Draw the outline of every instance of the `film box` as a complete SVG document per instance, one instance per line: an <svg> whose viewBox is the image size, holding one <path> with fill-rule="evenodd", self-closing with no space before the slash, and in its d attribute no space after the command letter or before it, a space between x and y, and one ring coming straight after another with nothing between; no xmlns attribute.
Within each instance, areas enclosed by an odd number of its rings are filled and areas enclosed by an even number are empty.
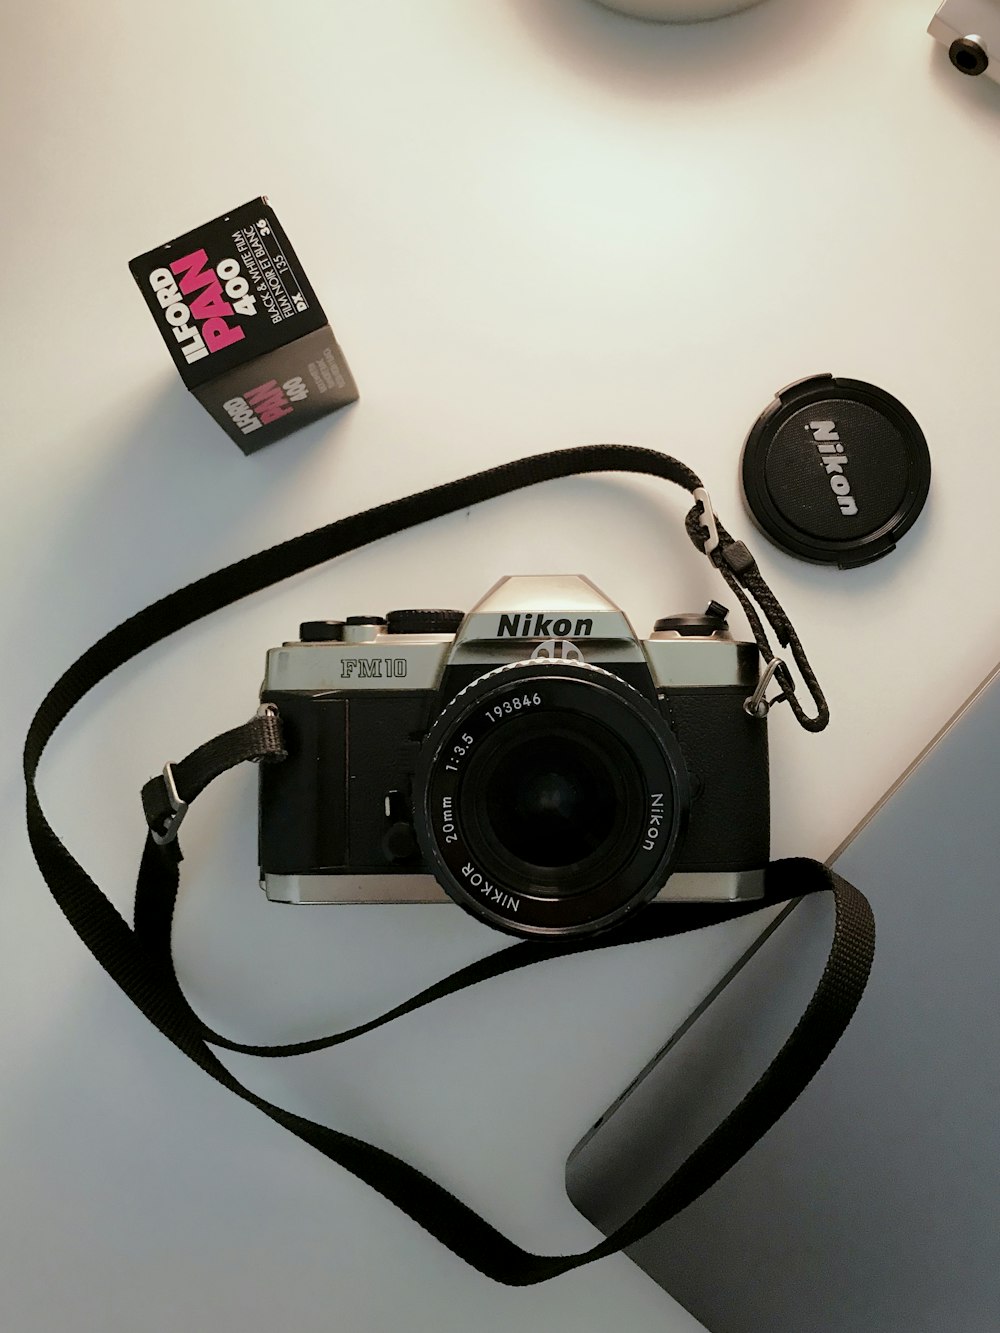
<svg viewBox="0 0 1000 1333"><path fill-rule="evenodd" d="M287 237L265 197L260 197L131 261L129 266L187 387L246 454L358 398L356 384L316 296Z"/></svg>

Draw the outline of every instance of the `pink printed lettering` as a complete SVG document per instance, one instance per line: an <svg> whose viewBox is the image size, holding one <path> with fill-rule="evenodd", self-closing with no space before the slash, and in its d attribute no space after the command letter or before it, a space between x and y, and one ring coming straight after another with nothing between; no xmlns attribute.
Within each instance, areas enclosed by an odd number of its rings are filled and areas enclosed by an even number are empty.
<svg viewBox="0 0 1000 1333"><path fill-rule="evenodd" d="M274 379L248 391L243 395L247 402L254 407L262 423L267 424L294 411L284 391Z"/></svg>
<svg viewBox="0 0 1000 1333"><path fill-rule="evenodd" d="M192 315L199 321L211 318L226 318L233 315L233 306L223 298L221 285L216 279L207 286L195 297L190 306Z"/></svg>
<svg viewBox="0 0 1000 1333"><path fill-rule="evenodd" d="M223 318L210 318L204 322L201 329L202 335L210 352L215 352L236 343L244 338L244 331L238 326L230 327Z"/></svg>
<svg viewBox="0 0 1000 1333"><path fill-rule="evenodd" d="M171 262L171 270L179 279L180 291L186 295L205 286L216 278L211 269L207 269L208 261L206 251L202 249Z"/></svg>

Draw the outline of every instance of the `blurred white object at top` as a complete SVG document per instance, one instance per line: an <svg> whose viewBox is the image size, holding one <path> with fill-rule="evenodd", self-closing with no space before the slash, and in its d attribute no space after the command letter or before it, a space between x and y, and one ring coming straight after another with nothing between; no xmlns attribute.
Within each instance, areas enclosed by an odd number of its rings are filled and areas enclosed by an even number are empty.
<svg viewBox="0 0 1000 1333"><path fill-rule="evenodd" d="M760 0L598 0L606 7L637 18L663 22L691 22L717 18L749 8Z"/></svg>
<svg viewBox="0 0 1000 1333"><path fill-rule="evenodd" d="M946 0L939 7L928 28L929 34L946 47L953 66L960 72L969 76L977 76L985 73L1000 81L1000 3L996 0Z"/></svg>

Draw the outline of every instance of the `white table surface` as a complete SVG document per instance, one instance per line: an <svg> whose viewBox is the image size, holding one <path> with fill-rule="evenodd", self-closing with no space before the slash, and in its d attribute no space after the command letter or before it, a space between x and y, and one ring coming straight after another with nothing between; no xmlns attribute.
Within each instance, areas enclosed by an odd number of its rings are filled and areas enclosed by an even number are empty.
<svg viewBox="0 0 1000 1333"><path fill-rule="evenodd" d="M3 353L4 892L0 898L0 1291L8 1333L520 1330L676 1333L698 1325L622 1256L529 1291L507 1291L472 1272L379 1198L213 1084L157 1036L92 961L52 904L26 849L17 754L32 710L64 666L116 621L195 576L263 546L387 498L536 450L611 439L675 451L703 476L726 523L747 538L796 623L832 702L830 730L812 738L781 711L771 721L775 852L827 855L1000 655L1000 623L991 571L1000 464L996 432L996 219L1000 210L1000 88L959 77L924 32L932 0L771 0L735 19L688 30L639 25L581 0L304 0L282 7L222 0L159 6L43 0L5 12L0 50L4 184ZM565 1153L739 948L740 931L568 961L489 985L337 1052L294 1063L231 1062L266 1095L409 1156L528 1247L557 1252L594 1243L561 1186ZM682 536L683 496L653 482L606 478L564 482L408 533L224 612L120 672L71 717L42 771L42 797L57 830L126 912L141 838L137 788L152 771L253 709L265 648L293 634L299 620L405 605L469 605L503 572L585 571L646 630L656 616L726 592ZM255 887L253 772L219 782L184 828L187 873L175 936L179 970L207 1019L246 1039L288 1040L361 1019L501 942L454 907L278 910ZM263 191L270 196L328 313L362 389L360 403L246 460L183 389L126 266L132 256ZM738 504L737 461L745 430L780 385L819 370L872 380L903 399L925 428L936 470L927 512L891 558L849 574L786 558L754 532Z"/></svg>

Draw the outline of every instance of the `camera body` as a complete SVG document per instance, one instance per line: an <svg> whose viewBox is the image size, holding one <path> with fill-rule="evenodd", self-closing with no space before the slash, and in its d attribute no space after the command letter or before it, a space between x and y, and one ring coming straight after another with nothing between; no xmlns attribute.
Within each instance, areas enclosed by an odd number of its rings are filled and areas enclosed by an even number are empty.
<svg viewBox="0 0 1000 1333"><path fill-rule="evenodd" d="M943 0L928 27L928 33L946 47L951 63L960 73L973 77L985 74L995 80L1000 79L1000 4L995 0Z"/></svg>
<svg viewBox="0 0 1000 1333"><path fill-rule="evenodd" d="M650 898L729 901L759 896L770 851L767 725L744 708L760 677L757 645L730 637L723 607L660 619L650 637L640 640L622 611L582 576L521 576L503 578L470 613L415 610L302 625L299 640L269 650L261 701L279 712L289 758L260 768L259 856L262 886L271 901L308 903L457 901L493 926L519 934L569 934L604 928Z"/></svg>

